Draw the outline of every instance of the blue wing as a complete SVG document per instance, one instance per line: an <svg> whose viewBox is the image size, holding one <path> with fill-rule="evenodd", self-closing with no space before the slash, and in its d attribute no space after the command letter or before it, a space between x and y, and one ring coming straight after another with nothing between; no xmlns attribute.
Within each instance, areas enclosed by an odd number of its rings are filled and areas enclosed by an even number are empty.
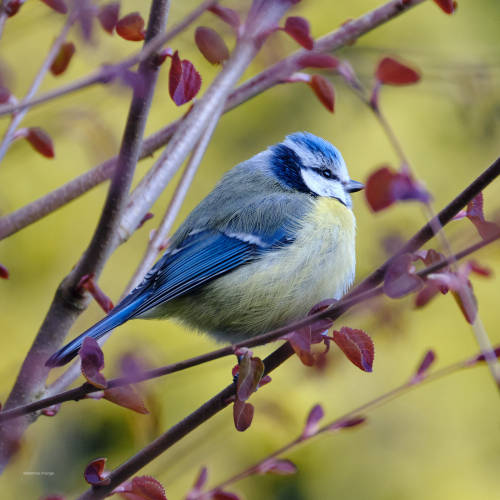
<svg viewBox="0 0 500 500"><path fill-rule="evenodd" d="M47 362L46 366L59 366L67 363L78 353L84 338L89 336L98 339L127 320L134 318L161 304L179 297L236 268L257 258L267 251L293 242L292 234L280 227L274 234L263 237L257 234L226 231L191 231L177 248L169 249L148 273L142 283L126 297L104 318L53 355Z"/></svg>

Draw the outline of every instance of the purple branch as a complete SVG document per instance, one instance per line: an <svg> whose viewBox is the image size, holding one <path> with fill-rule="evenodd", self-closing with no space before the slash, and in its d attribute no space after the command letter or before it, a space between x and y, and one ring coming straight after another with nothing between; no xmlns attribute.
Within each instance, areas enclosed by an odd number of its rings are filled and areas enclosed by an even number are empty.
<svg viewBox="0 0 500 500"><path fill-rule="evenodd" d="M154 235L150 240L143 258L126 288L124 294L130 292L143 278L146 273L151 267L156 259L173 225L205 152L222 112L223 106L220 106L212 118L203 134L195 147L191 156L163 218Z"/></svg>
<svg viewBox="0 0 500 500"><path fill-rule="evenodd" d="M259 474L265 464L274 459L286 453L305 442L325 433L330 434L335 431L339 431L345 428L345 423L359 416L363 416L368 412L380 407L405 394L429 382L437 380L467 368L478 365L476 360L479 355L477 355L451 364L441 369L416 379L411 379L391 390L349 411L319 428L314 433L305 436L302 434L280 448L241 472L234 475L219 483L208 491L201 493L197 496L189 497L192 500L210 500L216 492L222 490L227 486L252 475ZM493 350L489 353L496 358L496 351Z"/></svg>
<svg viewBox="0 0 500 500"><path fill-rule="evenodd" d="M37 91L42 82L59 52L66 39L68 33L76 18L74 11L68 16L59 36L55 39L49 52L37 73L26 95L16 106L20 107L17 113L13 116L0 145L0 162L2 161L10 146L15 138L15 133L19 125L29 110L30 105L29 103Z"/></svg>
<svg viewBox="0 0 500 500"><path fill-rule="evenodd" d="M237 349L253 347L278 340L285 334L323 318L337 319L343 314L354 306L384 293L381 286L355 295L349 299L345 298L335 304L329 309L307 317L300 321L236 344L231 345L179 362L143 372L130 377L120 377L108 380L107 385L108 389L153 379L157 378L233 354ZM0 422L38 411L45 408L68 401L80 400L88 394L102 390L85 382L79 387L56 394L23 406L0 412ZM446 267L451 263L463 259L500 238L500 231L468 247L454 255L439 262L433 264L421 270L416 274L423 278Z"/></svg>
<svg viewBox="0 0 500 500"><path fill-rule="evenodd" d="M166 33L161 33L148 40L141 51L112 66L106 66L88 75L62 87L53 90L34 98L26 99L18 103L0 105L0 116L18 112L26 108L35 106L77 91L99 83L109 83L109 76L115 74L118 69L123 70L131 67L148 59L169 41L185 29L211 6L217 3L219 0L205 0L179 23Z"/></svg>
<svg viewBox="0 0 500 500"><path fill-rule="evenodd" d="M405 253L413 253L428 241L434 236L433 226L437 223L441 226L445 225L464 207L479 193L500 175L500 157L469 185L430 221L419 231L391 258L367 277L354 289L347 296L352 296L370 289L381 283L384 278L387 269L395 258Z"/></svg>
<svg viewBox="0 0 500 500"><path fill-rule="evenodd" d="M5 405L6 410L39 398L45 388L45 382L49 369L45 366L45 362L61 343L75 320L88 304L88 298L77 288L82 275L93 273L99 275L114 246L116 239L118 226L125 207L139 153L145 126L157 78L158 68L152 61L146 60L140 63L138 71L144 82L144 88L139 92L135 90L129 112L116 167L100 219L91 242L77 265L63 281L58 289L45 319L24 361L14 386ZM4 467L9 460L17 442L30 422L29 418L17 422L15 427L4 425L0 430L0 467ZM167 19L170 0L153 0L146 37L147 42L163 29Z"/></svg>
<svg viewBox="0 0 500 500"><path fill-rule="evenodd" d="M116 157L107 161L50 193L8 215L0 219L0 240L33 223L81 195L110 177L115 167ZM394 0L355 20L351 21L337 30L317 40L314 51L328 52L339 48L343 45L359 37L423 1L424 0L411 0L402 5L400 1ZM299 60L308 52L301 50L265 70L237 88L229 95L224 112L231 110L247 100L281 82L303 67ZM149 156L157 149L166 144L180 123L178 119L145 140L141 158Z"/></svg>

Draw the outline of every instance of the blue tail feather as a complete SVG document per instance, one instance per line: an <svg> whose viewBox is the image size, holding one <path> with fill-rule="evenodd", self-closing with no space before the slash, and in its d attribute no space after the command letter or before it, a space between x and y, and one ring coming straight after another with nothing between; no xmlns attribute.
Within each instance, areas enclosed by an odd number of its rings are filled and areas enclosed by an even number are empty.
<svg viewBox="0 0 500 500"><path fill-rule="evenodd" d="M128 304L124 307L116 307L105 317L55 353L46 361L45 365L49 367L61 366L72 360L78 353L82 345L83 341L86 337L91 337L97 340L132 317L138 306L143 300L143 297Z"/></svg>

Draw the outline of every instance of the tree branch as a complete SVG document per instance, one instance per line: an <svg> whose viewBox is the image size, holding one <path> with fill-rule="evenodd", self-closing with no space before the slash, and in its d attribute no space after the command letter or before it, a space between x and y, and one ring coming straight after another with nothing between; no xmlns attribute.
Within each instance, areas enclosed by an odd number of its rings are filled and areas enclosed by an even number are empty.
<svg viewBox="0 0 500 500"><path fill-rule="evenodd" d="M319 319L327 318L335 320L356 305L383 294L382 286L354 295L350 299L344 298L327 309L281 328L252 338L242 342L224 347L199 356L134 375L133 377L126 376L108 380L107 389L145 381L160 377L230 355L234 355L235 351L242 348L249 348L254 347L278 340L286 334L313 323ZM6 410L0 412L0 422L12 419L20 416L29 414L54 405L73 400L81 400L88 394L103 390L86 383L80 386L17 408ZM420 270L417 275L423 278L438 271L447 266L472 254L499 239L500 239L500 231L480 241L451 256Z"/></svg>
<svg viewBox="0 0 500 500"><path fill-rule="evenodd" d="M160 49L160 48L186 28L210 7L218 2L218 0L206 0L196 8L181 21L166 33L161 33L148 40L148 43L143 46L142 50L118 63L117 64L104 66L100 69L88 75L73 82L56 89L52 90L33 98L33 93L30 98L17 103L0 105L0 116L6 115L24 110L29 107L33 107L99 83L108 83L110 77L117 73L117 70L123 70L131 67L148 59Z"/></svg>
<svg viewBox="0 0 500 500"><path fill-rule="evenodd" d="M68 15L64 25L60 33L51 46L50 50L37 73L25 97L20 102L16 104L19 108L16 114L12 116L11 121L5 133L2 141L0 145L0 162L2 161L14 139L16 130L30 108L30 101L37 91L42 82L59 52L61 47L65 41L68 33L76 18L74 10Z"/></svg>
<svg viewBox="0 0 500 500"><path fill-rule="evenodd" d="M138 73L144 80L144 87L140 93L135 90L133 96L116 168L98 225L91 242L77 265L59 286L48 313L24 361L14 386L4 408L16 407L38 398L45 388L45 380L49 371L44 362L60 344L77 317L86 307L88 299L77 287L82 276L89 274L99 275L114 246L119 222L125 207L139 153L145 126L157 78L158 67L149 59L140 63ZM26 418L14 428L6 426L0 429L0 467L4 467L9 460L17 442L30 422ZM170 0L153 0L146 36L148 41L164 28L168 15Z"/></svg>
<svg viewBox="0 0 500 500"><path fill-rule="evenodd" d="M35 222L55 210L68 203L109 178L112 174L115 164L116 158L112 158L48 194L0 219L0 240ZM411 0L402 4L401 0L392 0L386 4L344 25L337 30L315 41L315 52L327 52L335 50L359 37L422 2L424 0ZM237 88L229 95L224 112L231 110L262 92L283 81L296 71L302 69L301 58L309 53L304 50L300 50L270 67L249 80ZM141 158L149 156L156 150L166 144L179 125L180 119L165 127L146 139L141 154Z"/></svg>
<svg viewBox="0 0 500 500"><path fill-rule="evenodd" d="M151 268L159 253L173 225L187 193L197 171L204 154L221 115L224 106L220 106L211 119L205 131L195 147L167 209L161 222L149 242L144 256L126 288L124 292L124 295L130 292L143 278L147 271Z"/></svg>
<svg viewBox="0 0 500 500"><path fill-rule="evenodd" d="M380 407L409 392L426 384L457 372L478 365L477 359L479 355L477 355L451 364L428 374L425 374L417 378L412 378L389 391L347 412L333 420L325 424L312 434L306 435L301 434L296 438L243 471L238 473L219 483L208 491L201 493L196 496L189 496L189 500L209 500L213 498L215 493L223 489L227 486L250 476L257 474L261 474L261 467L270 461L288 452L294 448L322 434L338 431L346 428L344 423L361 416L362 417L368 412ZM497 351L493 350L489 352L496 357Z"/></svg>

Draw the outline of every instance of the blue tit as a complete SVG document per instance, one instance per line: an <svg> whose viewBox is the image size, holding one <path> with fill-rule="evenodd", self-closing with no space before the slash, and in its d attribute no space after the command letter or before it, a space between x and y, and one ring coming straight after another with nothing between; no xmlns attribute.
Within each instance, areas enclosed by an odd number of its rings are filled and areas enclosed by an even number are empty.
<svg viewBox="0 0 500 500"><path fill-rule="evenodd" d="M78 352L85 337L90 336L97 339L128 320L138 318L175 318L195 329L207 332L222 341L234 343L282 326L304 317L314 304L326 298L340 299L352 283L355 275L355 220L350 193L363 189L363 184L350 179L343 157L333 145L311 133L299 132L287 136L283 142L272 146L231 169L191 213L171 238L169 247L140 284L104 318L57 352L47 362L47 366L60 366L71 360Z"/></svg>

